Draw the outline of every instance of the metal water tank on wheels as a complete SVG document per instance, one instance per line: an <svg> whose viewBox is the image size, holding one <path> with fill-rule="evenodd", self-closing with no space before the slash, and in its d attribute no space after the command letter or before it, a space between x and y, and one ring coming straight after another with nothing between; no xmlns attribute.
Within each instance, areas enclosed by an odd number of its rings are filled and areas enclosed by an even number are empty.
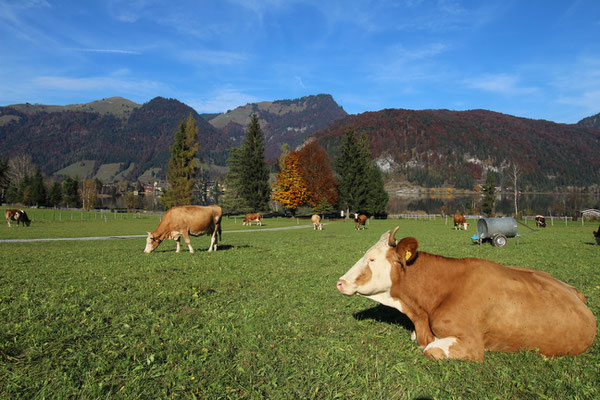
<svg viewBox="0 0 600 400"><path fill-rule="evenodd" d="M480 242L484 240L490 240L495 247L504 247L507 243L507 238L516 237L518 228L517 221L512 217L503 217L499 218L482 218L477 221L477 235Z"/></svg>

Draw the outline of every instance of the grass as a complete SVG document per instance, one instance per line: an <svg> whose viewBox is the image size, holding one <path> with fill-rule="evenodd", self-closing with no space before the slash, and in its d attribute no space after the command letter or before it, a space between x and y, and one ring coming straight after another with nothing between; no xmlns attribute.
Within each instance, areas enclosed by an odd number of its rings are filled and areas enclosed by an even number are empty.
<svg viewBox="0 0 600 400"><path fill-rule="evenodd" d="M494 399L588 399L600 397L600 339L582 356L547 359L533 352L487 353L485 363L428 361L410 338L410 323L402 314L364 298L341 296L334 284L386 230L401 225L397 237L416 236L422 250L454 257L472 256L495 260L501 263L545 270L583 292L594 315L600 316L600 246L592 246L592 232L598 225L557 225L509 242L505 248L473 245L469 238L475 231L454 231L442 220L419 221L407 220L370 221L367 230L356 232L350 222L329 222L321 232L309 228L267 232L272 227L309 225L308 221L266 219L263 227L241 227L241 219L225 218L222 247L216 252L206 253L209 237L192 238L196 254L176 254L173 241L164 241L153 254L143 254L144 238L97 241L0 243L0 398L209 398L253 399L260 398L372 399L461 398ZM143 234L157 227L159 215L126 215L103 219L87 214L78 218L51 219L52 210L32 210L35 219L30 228L0 228L0 238L64 237Z"/></svg>

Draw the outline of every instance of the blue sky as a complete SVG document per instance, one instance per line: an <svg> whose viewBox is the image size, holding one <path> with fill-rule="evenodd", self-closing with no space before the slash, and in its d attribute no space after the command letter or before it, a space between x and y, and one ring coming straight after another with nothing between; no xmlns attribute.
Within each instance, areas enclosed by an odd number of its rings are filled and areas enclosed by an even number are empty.
<svg viewBox="0 0 600 400"><path fill-rule="evenodd" d="M481 108L523 117L571 123L600 112L600 1L510 0L461 1L457 0L354 1L230 0L201 1L153 0L54 1L50 0L0 0L0 106L26 102L62 105L84 103L112 96L121 96L142 104L157 96L178 99L200 112L223 112L251 102L294 98L328 92L347 112L352 114L389 108L466 110Z"/></svg>

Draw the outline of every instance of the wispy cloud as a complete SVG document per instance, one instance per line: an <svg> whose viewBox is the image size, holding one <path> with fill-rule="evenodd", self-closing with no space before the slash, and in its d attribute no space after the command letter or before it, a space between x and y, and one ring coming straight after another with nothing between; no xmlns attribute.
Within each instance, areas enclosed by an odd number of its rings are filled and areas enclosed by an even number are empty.
<svg viewBox="0 0 600 400"><path fill-rule="evenodd" d="M523 95L535 93L538 89L534 87L519 86L519 76L503 73L498 74L486 74L479 77L468 79L465 80L465 85L473 89L477 89L489 92L506 95Z"/></svg>
<svg viewBox="0 0 600 400"><path fill-rule="evenodd" d="M202 98L191 98L186 100L186 103L200 113L209 113L224 112L228 110L235 109L236 107L259 101L257 98L251 95L244 93L240 90L231 88L223 88L214 91Z"/></svg>
<svg viewBox="0 0 600 400"><path fill-rule="evenodd" d="M103 91L110 90L116 91L120 93L129 92L133 94L158 93L167 89L163 84L153 81L132 79L124 77L118 76L77 78L54 76L41 76L33 79L32 84L39 89L51 89L64 91L79 92L94 90L99 90Z"/></svg>
<svg viewBox="0 0 600 400"><path fill-rule="evenodd" d="M93 49L89 48L91 49L71 49L71 50L79 52L101 53L119 54L132 55L139 55L142 53L138 51L127 50L117 49Z"/></svg>

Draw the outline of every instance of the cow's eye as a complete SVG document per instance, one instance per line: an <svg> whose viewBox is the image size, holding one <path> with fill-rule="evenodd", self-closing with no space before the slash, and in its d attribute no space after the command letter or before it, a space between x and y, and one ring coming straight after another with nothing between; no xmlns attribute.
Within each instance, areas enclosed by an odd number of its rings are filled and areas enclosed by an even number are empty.
<svg viewBox="0 0 600 400"><path fill-rule="evenodd" d="M375 261L375 258L369 258L370 263L371 262Z"/></svg>

